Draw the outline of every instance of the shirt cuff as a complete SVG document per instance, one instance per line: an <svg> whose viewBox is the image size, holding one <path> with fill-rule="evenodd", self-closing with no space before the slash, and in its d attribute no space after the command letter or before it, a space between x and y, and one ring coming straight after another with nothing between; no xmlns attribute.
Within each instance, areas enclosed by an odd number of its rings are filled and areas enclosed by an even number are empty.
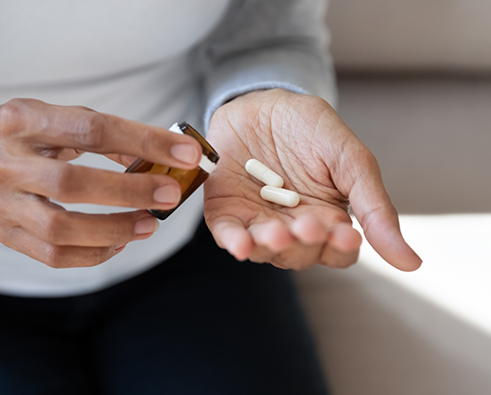
<svg viewBox="0 0 491 395"><path fill-rule="evenodd" d="M321 58L316 54L300 50L263 51L255 54L245 54L214 67L212 72L208 76L205 88L207 100L204 116L205 133L207 132L213 115L220 106L236 97L256 90L282 88L301 94L310 94L322 97L335 108L337 104L337 95L333 65L329 57Z"/></svg>

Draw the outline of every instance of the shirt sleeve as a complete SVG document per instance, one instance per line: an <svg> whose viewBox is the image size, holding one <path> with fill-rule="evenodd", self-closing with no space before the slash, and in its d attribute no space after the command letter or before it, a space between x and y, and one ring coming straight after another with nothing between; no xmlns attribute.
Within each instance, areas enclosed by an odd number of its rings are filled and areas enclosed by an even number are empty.
<svg viewBox="0 0 491 395"><path fill-rule="evenodd" d="M307 93L322 97L335 107L337 99L334 70L331 58L327 50L329 37L325 22L327 0L232 0L228 10L221 22L206 40L197 49L192 61L202 82L202 92L205 105L204 124L207 131L212 114L223 104L241 94L260 89L285 88L297 93Z"/></svg>

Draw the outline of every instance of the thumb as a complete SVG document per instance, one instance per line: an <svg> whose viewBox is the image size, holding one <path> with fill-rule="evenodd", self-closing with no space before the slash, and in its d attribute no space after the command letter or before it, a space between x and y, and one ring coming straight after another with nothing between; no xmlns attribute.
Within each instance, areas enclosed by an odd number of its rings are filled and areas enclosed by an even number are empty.
<svg viewBox="0 0 491 395"><path fill-rule="evenodd" d="M420 267L422 260L405 241L400 230L398 214L391 202L390 198L384 187L379 166L374 156L367 149L362 155L363 159L358 158L350 162L352 167L354 163L356 167L352 173L355 177L351 180L348 195L354 214L362 227L367 240L378 254L391 265L403 271L413 271Z"/></svg>

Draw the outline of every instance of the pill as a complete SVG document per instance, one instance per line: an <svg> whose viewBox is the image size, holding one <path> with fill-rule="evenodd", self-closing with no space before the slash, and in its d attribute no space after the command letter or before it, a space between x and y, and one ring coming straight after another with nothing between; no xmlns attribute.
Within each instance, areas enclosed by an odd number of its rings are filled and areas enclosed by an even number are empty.
<svg viewBox="0 0 491 395"><path fill-rule="evenodd" d="M298 205L300 200L299 196L296 192L281 188L270 186L266 186L261 189L260 194L263 199L267 201L279 204L285 206L290 207L294 207Z"/></svg>
<svg viewBox="0 0 491 395"><path fill-rule="evenodd" d="M280 176L259 161L255 159L250 159L245 166L247 172L262 182L267 185L272 186L279 188L283 186L284 182L281 176Z"/></svg>

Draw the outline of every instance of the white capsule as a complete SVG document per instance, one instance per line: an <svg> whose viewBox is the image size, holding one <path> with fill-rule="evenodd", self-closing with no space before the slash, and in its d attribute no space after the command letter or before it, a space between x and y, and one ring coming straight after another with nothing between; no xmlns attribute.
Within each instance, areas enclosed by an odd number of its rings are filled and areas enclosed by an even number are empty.
<svg viewBox="0 0 491 395"><path fill-rule="evenodd" d="M281 188L284 184L282 177L277 174L270 169L259 161L255 159L250 159L245 166L247 172L262 182L267 185L276 187Z"/></svg>
<svg viewBox="0 0 491 395"><path fill-rule="evenodd" d="M261 189L260 194L263 199L270 202L277 203L277 204L289 207L294 207L298 205L300 200L299 196L296 192L281 188L277 188L272 186L266 186Z"/></svg>

